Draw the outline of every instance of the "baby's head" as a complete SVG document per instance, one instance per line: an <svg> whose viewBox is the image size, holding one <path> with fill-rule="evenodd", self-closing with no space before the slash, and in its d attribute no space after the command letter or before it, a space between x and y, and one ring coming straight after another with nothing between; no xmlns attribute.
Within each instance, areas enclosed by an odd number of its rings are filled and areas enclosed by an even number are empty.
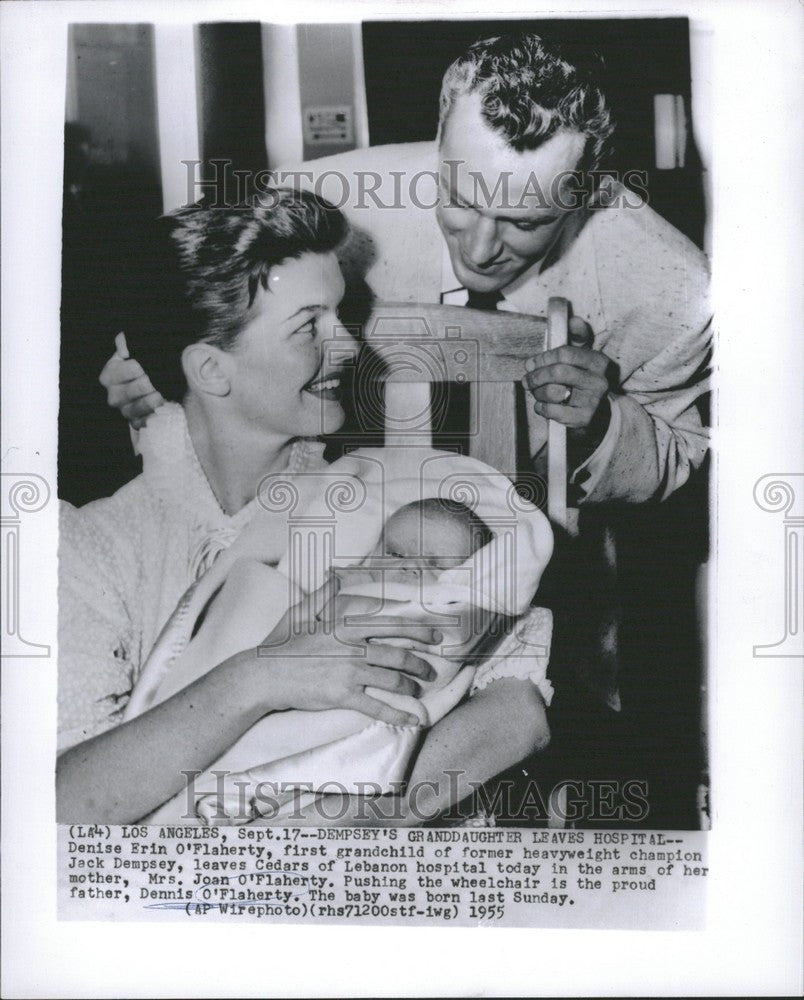
<svg viewBox="0 0 804 1000"><path fill-rule="evenodd" d="M494 536L483 520L468 507L455 501L430 498L412 502L400 508L386 521L379 544L361 565L378 571L377 578L388 582L411 582L416 579L428 583L435 582L442 571L461 565Z"/></svg>

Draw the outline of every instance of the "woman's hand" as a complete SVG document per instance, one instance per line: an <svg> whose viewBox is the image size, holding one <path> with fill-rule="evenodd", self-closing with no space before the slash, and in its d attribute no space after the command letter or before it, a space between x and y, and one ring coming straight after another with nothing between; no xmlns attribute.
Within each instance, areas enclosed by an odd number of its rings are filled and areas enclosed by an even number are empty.
<svg viewBox="0 0 804 1000"><path fill-rule="evenodd" d="M426 646L438 644L443 636L432 625L405 623L391 616L367 613L356 622L349 620L356 617L353 604L348 616L336 600L338 579L332 574L323 587L290 609L263 643L255 650L251 662L268 702L265 710L348 708L393 725L418 724L418 717L393 707L365 692L368 686L401 695L417 696L419 692L415 679L432 680L435 675L433 668L413 650L383 643L382 636L391 636Z"/></svg>
<svg viewBox="0 0 804 1000"><path fill-rule="evenodd" d="M107 401L110 406L119 410L134 428L141 428L147 419L164 400L160 393L154 389L149 377L135 359L130 358L124 333L117 333L115 340L116 351L104 367L99 378L100 383L107 391Z"/></svg>

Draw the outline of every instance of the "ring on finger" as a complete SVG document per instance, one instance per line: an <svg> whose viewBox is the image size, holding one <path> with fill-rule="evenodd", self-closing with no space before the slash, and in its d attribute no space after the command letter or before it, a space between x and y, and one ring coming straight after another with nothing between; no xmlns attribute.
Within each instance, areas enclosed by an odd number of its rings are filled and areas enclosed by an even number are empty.
<svg viewBox="0 0 804 1000"><path fill-rule="evenodd" d="M568 405L571 399L572 395L572 387L566 387L564 396L560 401L560 405Z"/></svg>

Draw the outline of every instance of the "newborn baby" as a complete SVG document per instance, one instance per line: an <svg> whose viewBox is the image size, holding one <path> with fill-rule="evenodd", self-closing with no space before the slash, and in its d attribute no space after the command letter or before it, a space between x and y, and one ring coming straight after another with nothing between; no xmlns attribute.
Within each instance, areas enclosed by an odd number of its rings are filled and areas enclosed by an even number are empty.
<svg viewBox="0 0 804 1000"><path fill-rule="evenodd" d="M379 690L371 693L401 708L414 709L420 720L420 726L390 726L384 723L360 724L359 731L314 748L228 776L222 789L199 800L196 813L208 823L246 822L256 818L275 801L260 790L298 781L300 787L331 781L348 788L366 780L386 787L402 780L422 727L430 725L466 694L474 676L474 667L460 669L469 649L466 643L440 656L424 654L436 669L436 681L423 684L425 702ZM387 519L375 549L355 567L345 567L335 571L342 582L342 598L372 596L382 601L386 589L400 584L409 598L424 600L426 587L437 584L442 571L460 566L494 536L482 519L463 503L437 498L430 498L405 504ZM308 713L313 726L320 722L321 713ZM479 644L484 632L477 630L470 645ZM355 713L338 712L344 722ZM302 713L297 713L298 728L302 727ZM328 729L329 737L337 735L337 729ZM363 601L355 605L365 614Z"/></svg>
<svg viewBox="0 0 804 1000"><path fill-rule="evenodd" d="M419 719L418 725L390 726L349 710L277 712L262 718L184 792L151 815L149 822L173 822L185 816L190 799L203 822L249 822L266 812L257 790L270 782L316 789L334 781L351 792L366 784L386 790L407 776L423 731L438 722L463 700L471 688L479 690L502 676L531 680L547 705L553 690L545 677L551 625L549 612L529 607L553 544L548 525L541 512L512 495L511 481L476 460L426 449L363 449L333 464L322 483L298 481L310 497L288 514L285 541L275 528L265 530L274 514L268 505L183 599L154 647L127 709L127 718L170 696L237 651L263 643L286 610L319 586L329 570L340 578L339 613L347 613L353 599L356 614L367 615L366 598L377 600L383 615L408 616L425 606L445 636L440 648L416 649L435 668L435 680L421 683L421 698L372 689L366 692ZM498 613L518 624L482 661L474 651ZM348 479L360 501L333 516L327 491L337 469L338 483ZM472 507L441 498L459 491L472 496ZM201 609L206 608L202 623L195 631Z"/></svg>
<svg viewBox="0 0 804 1000"><path fill-rule="evenodd" d="M337 575L350 587L363 580L380 583L409 583L419 581L421 585L436 584L442 571L459 566L494 537L488 527L468 506L458 502L437 497L409 503L398 510L386 521L378 545L357 567L340 569Z"/></svg>

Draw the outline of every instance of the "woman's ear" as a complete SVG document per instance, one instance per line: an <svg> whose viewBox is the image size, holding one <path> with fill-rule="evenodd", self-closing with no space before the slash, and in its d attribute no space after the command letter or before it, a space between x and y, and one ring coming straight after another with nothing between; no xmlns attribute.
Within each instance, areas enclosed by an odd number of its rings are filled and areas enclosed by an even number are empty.
<svg viewBox="0 0 804 1000"><path fill-rule="evenodd" d="M199 342L187 346L182 353L182 364L188 388L200 394L219 396L227 396L231 391L231 356L213 344Z"/></svg>

